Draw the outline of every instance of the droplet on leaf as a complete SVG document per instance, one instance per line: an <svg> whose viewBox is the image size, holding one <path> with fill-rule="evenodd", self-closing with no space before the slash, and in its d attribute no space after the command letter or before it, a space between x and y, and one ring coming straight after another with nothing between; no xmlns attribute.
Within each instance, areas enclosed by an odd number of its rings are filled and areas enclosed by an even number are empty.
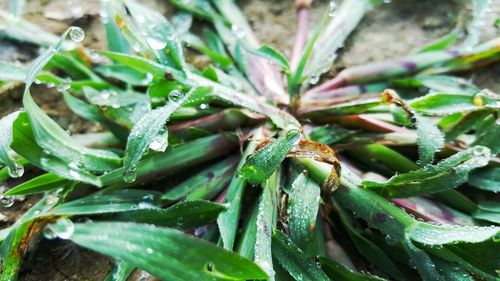
<svg viewBox="0 0 500 281"><path fill-rule="evenodd" d="M82 42L85 37L85 33L83 29L79 27L74 26L72 27L71 27L69 35L72 41L73 41L76 43Z"/></svg>

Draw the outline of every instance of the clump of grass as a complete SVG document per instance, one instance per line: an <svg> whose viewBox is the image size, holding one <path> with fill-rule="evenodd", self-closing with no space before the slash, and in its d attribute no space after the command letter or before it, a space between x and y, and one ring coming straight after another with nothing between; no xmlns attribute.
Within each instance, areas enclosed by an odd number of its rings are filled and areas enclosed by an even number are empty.
<svg viewBox="0 0 500 281"><path fill-rule="evenodd" d="M89 50L80 44L85 34L80 27L71 27L59 38L26 21L2 10L3 34L11 39L47 47L29 66L0 62L0 79L3 87L24 82L23 109L0 119L0 160L3 164L0 181L21 177L21 182L4 193L1 202L8 208L14 197L41 193L41 199L11 226L0 231L3 280L15 280L25 258L40 239L64 239L114 258L116 265L106 280L125 280L136 267L165 280L405 280L417 271L422 280L497 280L499 269L499 206L497 202L477 200L499 191L499 95L452 74L499 61L500 57L500 37L479 44L480 19L488 7L488 1L473 0L473 18L464 30L457 28L441 40L403 58L347 68L334 77L318 84L322 75L331 68L343 43L370 9L377 9L381 2L364 0L345 0L338 6L332 1L316 29L308 32L307 21L311 1L296 1L298 25L291 61L271 46L261 45L238 7L232 0L172 0L179 10L170 20L132 0L103 0L101 15L108 40L108 50ZM71 136L42 110L29 91L33 83L56 87L73 113L106 128L102 133ZM213 64L200 70L186 63L184 54L186 47L207 56ZM206 28L197 34L190 30L194 17Z"/></svg>

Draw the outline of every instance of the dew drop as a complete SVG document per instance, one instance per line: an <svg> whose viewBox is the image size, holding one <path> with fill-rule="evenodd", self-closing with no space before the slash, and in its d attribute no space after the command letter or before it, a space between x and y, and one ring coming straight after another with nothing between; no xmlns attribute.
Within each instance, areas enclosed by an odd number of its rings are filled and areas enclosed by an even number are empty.
<svg viewBox="0 0 500 281"><path fill-rule="evenodd" d="M336 14L337 6L336 2L332 0L331 2L330 0L329 7L329 13L328 13L330 17L332 17Z"/></svg>
<svg viewBox="0 0 500 281"><path fill-rule="evenodd" d="M168 97L169 101L175 103L179 103L180 101L184 96L183 92L179 90L175 90L171 91Z"/></svg>
<svg viewBox="0 0 500 281"><path fill-rule="evenodd" d="M136 167L132 167L128 169L124 172L123 178L126 183L131 183L135 181L137 177L137 174Z"/></svg>
<svg viewBox="0 0 500 281"><path fill-rule="evenodd" d="M287 130L286 137L287 141L292 145L294 145L298 144L301 138L301 134L299 130L297 129L292 129L288 131Z"/></svg>
<svg viewBox="0 0 500 281"><path fill-rule="evenodd" d="M137 15L136 19L138 23L143 23L145 22L145 18L142 14L138 14L140 15Z"/></svg>
<svg viewBox="0 0 500 281"><path fill-rule="evenodd" d="M148 37L146 40L149 46L153 49L157 50L161 50L165 48L166 47L166 43L163 39L151 37Z"/></svg>
<svg viewBox="0 0 500 281"><path fill-rule="evenodd" d="M199 107L201 110L205 110L209 108L209 104L204 103L199 106Z"/></svg>
<svg viewBox="0 0 500 281"><path fill-rule="evenodd" d="M310 84L314 84L318 83L320 76L321 75L314 74L310 76L309 82Z"/></svg>
<svg viewBox="0 0 500 281"><path fill-rule="evenodd" d="M161 134L161 135L156 136L152 141L149 146L149 148L155 151L162 152L164 152L168 146L168 140L165 135Z"/></svg>
<svg viewBox="0 0 500 281"><path fill-rule="evenodd" d="M153 76L151 73L147 73L145 79L141 81L141 84L146 85L152 82L154 77Z"/></svg>
<svg viewBox="0 0 500 281"><path fill-rule="evenodd" d="M72 221L70 219L66 218L61 218L59 219L53 223L48 224L44 229L43 231L43 235L48 239L56 239L54 238L69 239L73 235L74 231L74 225Z"/></svg>
<svg viewBox="0 0 500 281"><path fill-rule="evenodd" d="M14 166L12 167L9 166L8 169L9 176L13 178L19 178L23 176L24 172L24 167L21 165L17 163L14 163Z"/></svg>
<svg viewBox="0 0 500 281"><path fill-rule="evenodd" d="M234 35L238 38L243 38L246 34L245 30L241 28L235 24L234 23L231 27L231 29Z"/></svg>
<svg viewBox="0 0 500 281"><path fill-rule="evenodd" d="M4 208L8 208L13 206L14 204L14 197L10 196L6 196L2 195L0 198L0 203Z"/></svg>
<svg viewBox="0 0 500 281"><path fill-rule="evenodd" d="M180 216L178 218L177 216L176 222L178 227L182 227L184 223L185 220L184 217Z"/></svg>
<svg viewBox="0 0 500 281"><path fill-rule="evenodd" d="M389 234L385 236L385 240L388 245L395 245L397 243L397 239L396 239L390 235Z"/></svg>
<svg viewBox="0 0 500 281"><path fill-rule="evenodd" d="M153 249L148 247L146 250L146 251L148 254L152 254L154 252Z"/></svg>
<svg viewBox="0 0 500 281"><path fill-rule="evenodd" d="M476 156L484 157L489 158L491 156L491 152L489 148L482 146L475 146L472 150L473 154Z"/></svg>
<svg viewBox="0 0 500 281"><path fill-rule="evenodd" d="M69 33L71 40L77 43L82 42L85 37L85 33L83 29L79 27L73 26L72 26Z"/></svg>

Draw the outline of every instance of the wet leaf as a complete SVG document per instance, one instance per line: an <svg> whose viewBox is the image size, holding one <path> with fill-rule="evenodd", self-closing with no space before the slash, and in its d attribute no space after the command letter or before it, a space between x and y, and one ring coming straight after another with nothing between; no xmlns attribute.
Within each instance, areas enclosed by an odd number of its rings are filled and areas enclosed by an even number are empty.
<svg viewBox="0 0 500 281"><path fill-rule="evenodd" d="M191 237L181 232L172 229L155 227L142 224L107 222L105 223L95 223L75 224L73 234L69 239L79 245L113 257L121 259L162 279L175 280L192 280L196 279L203 280L240 279L266 279L267 275L256 265L248 260L226 251L208 242Z"/></svg>
<svg viewBox="0 0 500 281"><path fill-rule="evenodd" d="M482 167L488 164L490 152L486 147L477 146L475 147L458 153L448 158L443 160L435 165L427 166L411 172L394 176L384 183L369 181L364 181L364 187L389 197L407 197L434 193L454 188L467 181L469 172L476 168Z"/></svg>
<svg viewBox="0 0 500 281"><path fill-rule="evenodd" d="M308 255L299 249L286 235L279 231L275 231L273 234L273 240L272 244L273 254L282 266L289 272L291 276L297 280L309 280L313 281L330 280L314 260L314 258Z"/></svg>
<svg viewBox="0 0 500 281"><path fill-rule="evenodd" d="M301 137L301 133L297 130L290 130L284 135L272 141L264 147L253 154L246 162L240 171L240 175L246 179L250 184L257 184L262 182L269 178L278 168L281 163L285 158L287 154L299 141Z"/></svg>

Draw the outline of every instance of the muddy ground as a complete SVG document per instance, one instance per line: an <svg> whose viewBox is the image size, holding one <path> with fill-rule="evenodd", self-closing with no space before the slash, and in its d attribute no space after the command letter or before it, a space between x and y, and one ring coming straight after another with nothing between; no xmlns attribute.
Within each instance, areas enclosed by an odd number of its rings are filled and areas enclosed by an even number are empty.
<svg viewBox="0 0 500 281"><path fill-rule="evenodd" d="M338 61L338 66L348 66L406 55L446 34L455 26L455 18L468 7L466 3L471 1L395 0L390 4L386 4L368 13L357 30L351 35ZM68 242L44 240L24 266L20 279L26 281L45 280L57 281L70 280L103 280L111 268L110 259L77 247ZM99 0L78 1L74 0L30 0L26 6L26 18L52 32L60 34L70 25L78 25L85 29L87 35L83 44L91 48L100 49L106 48L103 30L98 16L99 8ZM248 18L258 37L262 42L276 47L286 54L290 54L295 32L295 12L292 0L281 1L245 0L239 2ZM62 126L73 134L97 131L101 130L100 126L82 120L71 113L55 90L36 86L32 91L35 98L44 110ZM497 64L471 73L467 73L463 76L471 79L481 87L489 88L496 92L500 92L500 64ZM29 62L37 52L37 48L6 42L0 42L0 60ZM0 95L0 117L21 107L21 92L18 88ZM493 21L500 15L500 1L493 0L494 6L484 24L483 41L500 35L499 31L493 27ZM18 202L11 208L2 210L2 214L6 216L3 226L9 225L34 202L35 198L28 198L22 202ZM329 1L314 1L310 19L310 27L314 29ZM171 14L173 10L168 1L148 0L142 2L165 14ZM138 272L128 280L149 280L148 276ZM201 65L207 59L197 56L189 59ZM2 1L0 7L5 8L7 1Z"/></svg>

